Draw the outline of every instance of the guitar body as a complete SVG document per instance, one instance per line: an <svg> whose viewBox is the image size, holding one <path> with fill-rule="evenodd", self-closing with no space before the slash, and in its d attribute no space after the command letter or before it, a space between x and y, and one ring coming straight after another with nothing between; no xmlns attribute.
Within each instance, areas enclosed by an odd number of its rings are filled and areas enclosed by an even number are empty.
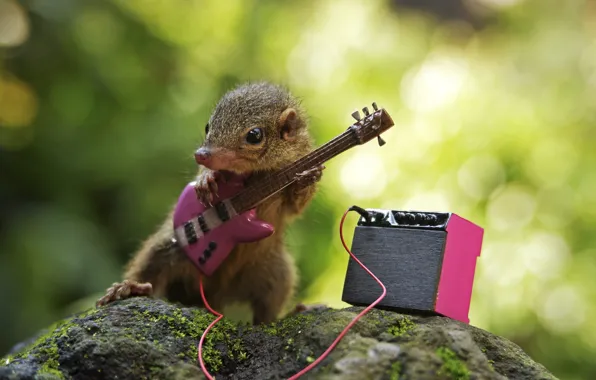
<svg viewBox="0 0 596 380"><path fill-rule="evenodd" d="M256 209L252 209L242 213L231 216L225 200L239 193L244 187L244 177L234 176L225 182L218 181L218 192L213 201L214 207L210 207L204 204L198 199L194 189L195 181L187 184L180 196L173 215L173 221L176 240L187 256L198 268L203 273L208 276L212 275L238 243L248 243L257 241L272 235L275 231L273 226L256 218Z"/></svg>

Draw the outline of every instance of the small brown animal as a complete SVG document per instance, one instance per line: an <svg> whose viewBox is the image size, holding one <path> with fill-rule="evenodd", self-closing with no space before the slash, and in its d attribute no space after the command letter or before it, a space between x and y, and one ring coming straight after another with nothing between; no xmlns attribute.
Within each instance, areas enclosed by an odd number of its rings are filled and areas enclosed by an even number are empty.
<svg viewBox="0 0 596 380"><path fill-rule="evenodd" d="M292 163L312 151L313 143L307 127L307 116L297 99L281 86L265 82L242 85L226 93L217 104L205 128L206 137L196 156L200 166L196 187L197 195L205 202L212 202L212 194L217 192L216 178L225 178L225 172L252 173L250 180L257 180L261 177ZM297 277L294 261L284 245L284 231L288 223L302 212L313 197L324 166L302 173L292 184L257 206L257 217L275 226L275 233L269 237L253 243L237 245L228 257L213 275L204 279L205 292L208 303L216 310L222 311L223 307L233 302L249 302L253 311L253 323L269 323L276 319L293 295ZM98 302L98 306L126 297L147 295L163 298L190 306L203 306L199 290L199 271L173 241L173 209L163 224L143 245L129 263L122 282L113 284ZM295 312L304 311L304 305L297 305Z"/></svg>

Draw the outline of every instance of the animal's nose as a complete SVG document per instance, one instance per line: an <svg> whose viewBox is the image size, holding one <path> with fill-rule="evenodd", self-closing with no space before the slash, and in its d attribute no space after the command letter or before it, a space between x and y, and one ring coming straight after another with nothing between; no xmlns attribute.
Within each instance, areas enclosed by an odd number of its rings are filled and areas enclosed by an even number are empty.
<svg viewBox="0 0 596 380"><path fill-rule="evenodd" d="M211 156L211 154L208 149L204 148L199 148L195 153L195 161L200 165L204 164L208 162Z"/></svg>

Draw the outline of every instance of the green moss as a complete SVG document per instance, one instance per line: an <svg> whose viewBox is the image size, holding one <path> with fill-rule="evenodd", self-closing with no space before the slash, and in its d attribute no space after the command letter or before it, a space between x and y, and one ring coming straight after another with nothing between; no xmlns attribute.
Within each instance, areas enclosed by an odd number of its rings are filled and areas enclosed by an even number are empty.
<svg viewBox="0 0 596 380"><path fill-rule="evenodd" d="M58 370L48 367L44 364L38 371L37 373L40 374L46 374L51 375L59 379L65 379L64 375Z"/></svg>
<svg viewBox="0 0 596 380"><path fill-rule="evenodd" d="M0 367L8 366L14 359L13 355L9 355L0 359Z"/></svg>
<svg viewBox="0 0 596 380"><path fill-rule="evenodd" d="M261 327L264 332L269 335L280 337L285 337L289 334L297 331L301 328L311 323L315 319L315 315L305 314L298 314L293 316L285 318L277 322L272 323Z"/></svg>
<svg viewBox="0 0 596 380"><path fill-rule="evenodd" d="M221 352L215 349L215 343L218 342L223 341L224 336L221 332L221 328L214 328L206 335L202 349L202 357L205 363L212 371L216 372L220 370L223 364L222 356ZM203 332L208 326L208 324L201 324L201 327L197 326L195 331L190 334L195 339L196 343L192 343L187 355L197 361L198 358L198 346L197 344Z"/></svg>
<svg viewBox="0 0 596 380"><path fill-rule="evenodd" d="M67 336L70 328L77 325L73 322L76 318L71 318L56 323L50 326L45 334L43 334L21 351L21 352L2 360L2 365L7 365L15 359L19 359L31 356L35 358L39 363L38 374L48 374L61 379L65 378L63 374L59 369L60 365L59 361L60 357L57 340L62 337ZM90 310L76 317L78 319L90 316L98 312L94 310Z"/></svg>
<svg viewBox="0 0 596 380"><path fill-rule="evenodd" d="M492 360L488 360L488 365L490 370L493 372L495 371L493 365L494 361Z"/></svg>
<svg viewBox="0 0 596 380"><path fill-rule="evenodd" d="M390 379L391 380L399 380L399 377L401 373L401 363L398 361L397 361L392 364L388 374Z"/></svg>
<svg viewBox="0 0 596 380"><path fill-rule="evenodd" d="M243 361L247 359L248 355L242 344L242 340L237 337L233 337L230 332L238 332L239 325L234 323L224 318L217 323L209 332L205 338L203 349L203 359L206 365L210 367L215 373L223 366L222 352L216 348L216 344L223 344L227 349L227 353L230 359L235 359L239 361ZM213 316L198 310L193 311L193 318L192 323L194 328L189 335L198 340L204 331L213 320ZM198 354L196 344L191 349L191 354L196 358Z"/></svg>
<svg viewBox="0 0 596 380"><path fill-rule="evenodd" d="M239 353L238 357L238 361L241 361L239 362L245 361L248 357L247 353L244 351L243 351Z"/></svg>
<svg viewBox="0 0 596 380"><path fill-rule="evenodd" d="M438 375L445 375L452 379L459 380L468 380L470 376L470 372L466 366L457 356L451 349L445 347L441 347L437 349L436 354L440 357L443 362L443 364L439 371Z"/></svg>
<svg viewBox="0 0 596 380"><path fill-rule="evenodd" d="M212 315L200 310L193 310L190 316L185 316L181 310L176 309L170 315L164 314L159 314L148 311L136 312L136 316L141 320L147 323L154 324L165 324L170 332L177 338L184 338L189 337L194 340L187 351L178 354L178 357L187 358L194 361L198 360L198 343L204 330L211 324L215 317ZM227 346L227 353L230 359L246 360L248 356L243 347L241 339L237 338L233 338L231 332L238 332L238 326L225 319L221 319L207 334L203 343L202 354L203 360L210 371L215 372L219 371L223 365L223 361L222 352L216 348L216 344L221 344ZM137 337L130 338L136 340L147 338L141 335Z"/></svg>
<svg viewBox="0 0 596 380"><path fill-rule="evenodd" d="M9 359L9 362L15 359L23 358L31 355L37 357L44 355L57 359L58 355L56 341L57 339L68 335L68 330L72 327L77 326L76 320L80 320L91 316L95 316L100 310L93 308L74 317L57 322L48 327L46 333L41 335L33 342L28 345L20 352L14 355L9 356L2 360L2 365L7 365L6 359ZM95 317L93 321L101 321L104 317ZM44 348L49 345L52 348ZM38 349L33 349L36 347L42 347Z"/></svg>
<svg viewBox="0 0 596 380"><path fill-rule="evenodd" d="M132 313L138 326L146 326L148 331L141 331L125 326L121 331L121 335L127 339L136 342L149 340L157 349L164 349L157 339L149 338L150 332L155 324L164 324L174 337L182 339L192 338L193 342L186 351L178 354L179 359L186 358L196 364L198 357L198 349L197 345L203 332L214 319L214 316L203 311L195 310L185 316L182 311L177 309L170 314L161 314L149 311L136 311ZM238 325L223 318L208 332L203 345L203 359L211 372L218 372L223 367L223 355L227 354L230 359L240 362L248 359L248 355L238 334ZM40 363L39 373L46 373L65 378L59 369L59 356L57 339L68 334L70 328L77 325L72 318L52 325L46 334L42 335L20 353L16 355L4 358L0 364L4 366L16 359L34 356ZM97 309L92 309L76 317L78 322L83 318L99 313ZM101 314L92 319L98 321L102 319ZM224 352L216 348L216 344L224 348ZM158 368L151 368L153 372Z"/></svg>
<svg viewBox="0 0 596 380"><path fill-rule="evenodd" d="M414 322L408 317L404 317L397 320L395 324L390 326L387 330L388 333L396 337L402 336L411 330L416 326Z"/></svg>
<svg viewBox="0 0 596 380"><path fill-rule="evenodd" d="M271 324L263 326L263 331L268 334L271 335L277 336L279 332L278 331L277 326L275 323L271 323Z"/></svg>
<svg viewBox="0 0 596 380"><path fill-rule="evenodd" d="M54 375L60 377L61 379L65 378L59 369L60 364L59 361L59 356L58 347L54 340L50 340L49 344L41 348L36 356L43 360L43 361L37 373L46 373Z"/></svg>
<svg viewBox="0 0 596 380"><path fill-rule="evenodd" d="M81 319L94 315L98 314L100 311L100 309L96 308L91 308L86 311L82 313L77 315L77 318ZM99 321L103 319L103 317L95 319L95 320Z"/></svg>

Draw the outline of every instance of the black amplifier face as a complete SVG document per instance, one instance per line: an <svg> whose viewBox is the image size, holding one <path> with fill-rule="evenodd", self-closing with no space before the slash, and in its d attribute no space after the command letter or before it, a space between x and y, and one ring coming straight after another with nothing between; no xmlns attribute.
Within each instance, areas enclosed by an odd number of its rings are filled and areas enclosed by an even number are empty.
<svg viewBox="0 0 596 380"><path fill-rule="evenodd" d="M443 248L445 244L446 232L439 230L421 230L357 226L355 232L352 247L352 252L363 264L383 282L387 289L387 294L379 306L410 309L433 310L438 283L438 276L441 268ZM342 300L351 304L368 305L377 299L381 291L379 286L374 279L363 270L357 263L350 261L348 266Z"/></svg>

